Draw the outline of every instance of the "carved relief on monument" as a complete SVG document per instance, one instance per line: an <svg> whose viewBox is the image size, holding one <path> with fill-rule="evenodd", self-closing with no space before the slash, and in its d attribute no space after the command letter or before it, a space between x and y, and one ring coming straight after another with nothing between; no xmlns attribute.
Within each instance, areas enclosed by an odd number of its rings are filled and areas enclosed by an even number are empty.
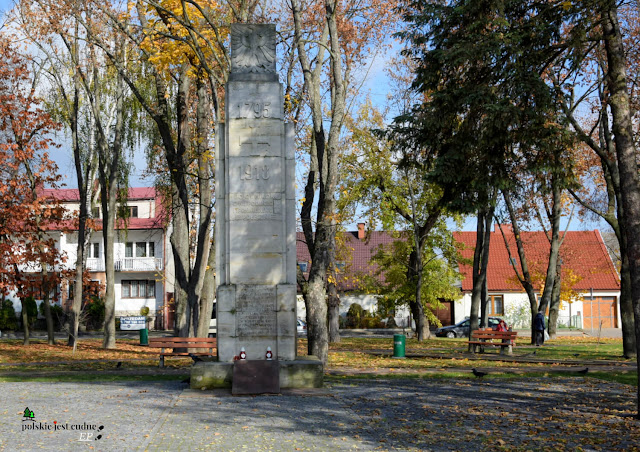
<svg viewBox="0 0 640 452"><path fill-rule="evenodd" d="M260 73L275 72L275 59L276 55L275 40L275 27L271 26L257 25L231 26L232 69L236 69L240 72Z"/></svg>

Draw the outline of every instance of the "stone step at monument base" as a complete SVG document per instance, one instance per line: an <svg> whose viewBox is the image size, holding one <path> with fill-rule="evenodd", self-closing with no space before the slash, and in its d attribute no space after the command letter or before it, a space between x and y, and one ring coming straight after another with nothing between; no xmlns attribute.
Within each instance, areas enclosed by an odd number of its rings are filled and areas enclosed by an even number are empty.
<svg viewBox="0 0 640 452"><path fill-rule="evenodd" d="M276 361L279 366L279 383L280 389L290 389L321 388L323 385L323 373L324 371L322 362L313 356L306 356L288 361ZM233 388L234 362L222 362L210 361L208 362L197 362L192 366L191 371L190 385L191 389L196 389Z"/></svg>

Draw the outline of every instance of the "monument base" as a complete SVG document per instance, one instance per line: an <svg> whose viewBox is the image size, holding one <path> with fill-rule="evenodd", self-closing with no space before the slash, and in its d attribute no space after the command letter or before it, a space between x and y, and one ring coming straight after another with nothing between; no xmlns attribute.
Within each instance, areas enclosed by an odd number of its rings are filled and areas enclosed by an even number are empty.
<svg viewBox="0 0 640 452"><path fill-rule="evenodd" d="M292 389L321 388L323 385L323 375L324 371L322 362L313 356L305 356L289 361L277 361L279 365L279 381L281 389ZM233 371L234 363L226 362L197 362L192 366L191 371L190 385L191 389L197 389L232 388L233 380Z"/></svg>

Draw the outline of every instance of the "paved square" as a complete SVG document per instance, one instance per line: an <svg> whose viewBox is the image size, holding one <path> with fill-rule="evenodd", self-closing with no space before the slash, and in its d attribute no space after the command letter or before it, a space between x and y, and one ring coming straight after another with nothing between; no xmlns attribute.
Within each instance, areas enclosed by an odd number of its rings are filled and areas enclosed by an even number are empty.
<svg viewBox="0 0 640 452"><path fill-rule="evenodd" d="M625 451L640 450L640 423L628 415L635 407L635 387L585 378L526 380L464 380L408 379L346 380L329 384L326 390L266 396L232 397L229 391L195 391L178 382L56 383L3 383L0 417L0 450L120 451L125 450L178 451L214 450L218 451L265 450L283 451L306 450L431 450L435 451L497 449L509 450L518 449L588 450ZM26 407L34 413L34 418L24 418Z"/></svg>

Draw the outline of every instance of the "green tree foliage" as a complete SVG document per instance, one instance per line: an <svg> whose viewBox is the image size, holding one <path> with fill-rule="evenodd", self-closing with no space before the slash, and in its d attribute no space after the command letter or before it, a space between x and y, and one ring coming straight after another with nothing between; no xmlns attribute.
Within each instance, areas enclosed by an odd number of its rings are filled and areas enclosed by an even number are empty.
<svg viewBox="0 0 640 452"><path fill-rule="evenodd" d="M460 298L461 292L457 284L460 278L456 265L457 250L450 234L441 235L432 233L430 246L437 242L439 247L446 246L446 254L453 260L448 260L428 246L424 249L422 278L423 286L421 301L427 321L441 326L435 312L442 306L441 300L455 300ZM379 249L372 259L372 263L378 264L378 275L383 276L383 281L370 277L366 279L369 290L378 293L381 297L380 303L389 310L408 305L415 296L415 289L416 281L407 277L409 272L407 266L412 249L411 241L405 237Z"/></svg>
<svg viewBox="0 0 640 452"><path fill-rule="evenodd" d="M18 324L15 310L13 304L12 300L3 299L2 302L0 312L0 330L15 330L18 328Z"/></svg>
<svg viewBox="0 0 640 452"><path fill-rule="evenodd" d="M360 206L370 218L371 227L381 226L386 230L397 230L408 231L404 237L407 248L403 254L405 275L404 282L396 284L396 289L413 290L413 297L406 292L403 301L409 305L416 323L417 336L419 340L429 337L429 319L434 317L425 312L424 292L432 290L424 284L423 276L429 272L428 267L432 262L434 250L447 248L448 235L443 206L443 190L436 183L424 182L431 169L429 162L422 162L412 158L413 148L405 147L403 142L397 143L389 140L381 133L373 132L385 128L382 114L367 101L360 109L356 118L347 122L351 135L351 150L344 158L342 164L344 179L339 206L347 211Z"/></svg>
<svg viewBox="0 0 640 452"><path fill-rule="evenodd" d="M516 182L518 173L527 169L532 172L551 167L550 153L558 147L558 136L562 129L557 123L554 91L543 79L544 72L553 61L558 51L553 44L560 40L563 15L558 13L558 4L545 1L499 0L471 1L460 0L444 2L410 2L405 9L405 21L410 25L400 35L410 46L404 53L418 63L413 88L423 94L424 102L407 114L396 119L395 126L396 137L414 151L407 157L432 165L426 179L437 183L444 189L448 208L471 214L480 206L488 206L494 189L511 188Z"/></svg>
<svg viewBox="0 0 640 452"><path fill-rule="evenodd" d="M396 119L393 129L395 139L411 151L406 157L428 168L425 179L440 186L443 191L443 203L451 210L463 213L490 210L496 190L515 194L525 192L527 184L537 183L536 190L553 199L554 222L552 251L549 256L549 269L555 269L557 260L559 216L556 212L562 190L571 178L572 161L569 157L566 126L558 112L557 98L546 74L558 58L571 45L563 43L563 29L572 3L541 0L455 0L442 2L409 2L404 9L407 29L399 35L410 45L404 54L417 63L413 88L423 96L423 102L409 113ZM471 315L472 329L477 326L478 296L483 272L474 270L474 298ZM549 271L543 300L549 300L556 273ZM538 307L532 302L532 316Z"/></svg>

